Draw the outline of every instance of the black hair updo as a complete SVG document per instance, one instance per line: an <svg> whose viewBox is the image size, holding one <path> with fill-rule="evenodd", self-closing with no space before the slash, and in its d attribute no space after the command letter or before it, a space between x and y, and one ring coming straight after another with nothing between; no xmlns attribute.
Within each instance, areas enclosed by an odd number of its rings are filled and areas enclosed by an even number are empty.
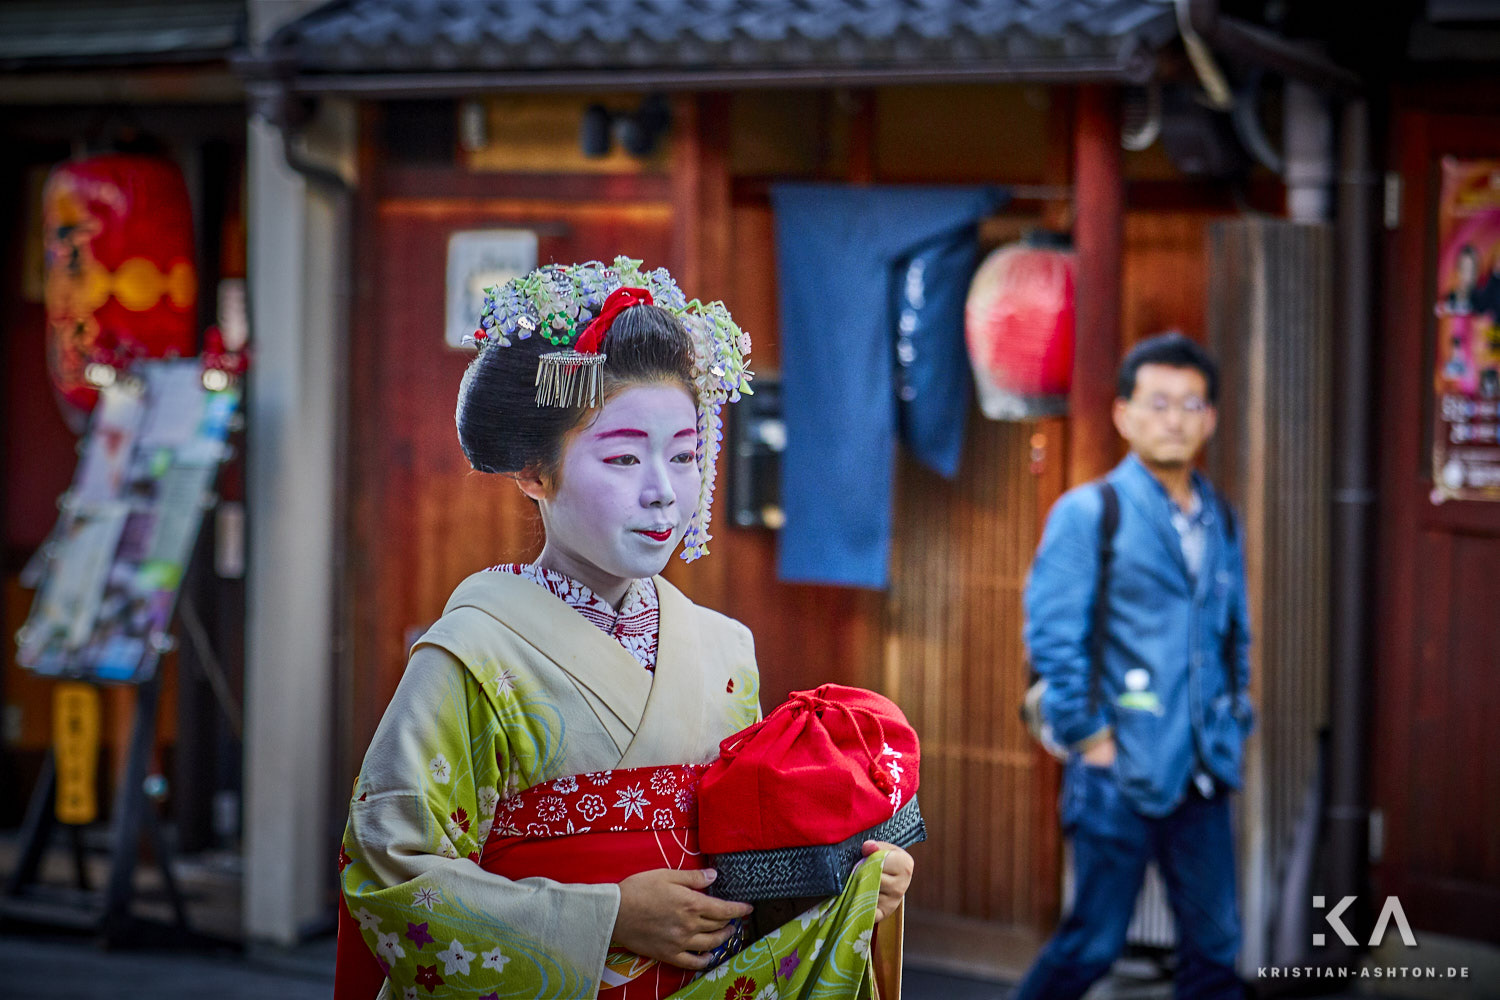
<svg viewBox="0 0 1500 1000"><path fill-rule="evenodd" d="M481 349L465 372L459 388L456 415L459 443L472 468L481 472L513 474L530 469L549 477L555 476L565 436L595 412L585 407L537 406L535 380L539 355L561 349L535 334L526 340L514 339L511 347L492 346ZM653 305L637 305L621 311L615 318L603 342L603 391L605 400L632 384L679 383L692 395L693 344L679 319L673 313Z"/></svg>

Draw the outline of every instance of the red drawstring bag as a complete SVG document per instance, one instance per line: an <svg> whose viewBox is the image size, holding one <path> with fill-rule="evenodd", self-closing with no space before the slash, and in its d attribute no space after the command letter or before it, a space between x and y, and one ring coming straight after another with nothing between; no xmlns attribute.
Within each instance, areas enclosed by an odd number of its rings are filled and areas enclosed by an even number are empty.
<svg viewBox="0 0 1500 1000"><path fill-rule="evenodd" d="M867 834L872 839L914 842L926 835L913 801L919 782L918 737L899 708L887 698L868 690L828 684L811 691L798 691L763 720L721 742L719 759L708 766L699 789L700 846L713 855L833 846ZM905 823L900 832L889 827L900 809ZM723 877L723 858L716 858Z"/></svg>

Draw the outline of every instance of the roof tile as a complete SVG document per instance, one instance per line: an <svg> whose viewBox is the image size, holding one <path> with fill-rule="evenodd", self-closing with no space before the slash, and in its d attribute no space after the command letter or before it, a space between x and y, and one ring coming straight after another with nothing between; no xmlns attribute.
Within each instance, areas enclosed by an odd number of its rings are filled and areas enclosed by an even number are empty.
<svg viewBox="0 0 1500 1000"><path fill-rule="evenodd" d="M1096 67L1163 45L1176 34L1170 0L463 0L337 0L282 28L271 45L304 73L347 72L503 70L588 71L614 67L669 72L702 72L706 78L718 70L837 69L892 70L1054 65L1061 74L1080 61Z"/></svg>

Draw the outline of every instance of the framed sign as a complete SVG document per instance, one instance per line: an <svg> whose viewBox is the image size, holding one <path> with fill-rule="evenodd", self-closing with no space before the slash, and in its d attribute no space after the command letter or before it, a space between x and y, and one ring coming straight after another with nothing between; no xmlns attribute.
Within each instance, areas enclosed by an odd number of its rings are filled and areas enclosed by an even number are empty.
<svg viewBox="0 0 1500 1000"><path fill-rule="evenodd" d="M1500 161L1466 161L1449 157L1442 159L1442 184L1438 210L1438 240L1435 311L1437 330L1433 377L1433 503L1454 499L1500 501Z"/></svg>
<svg viewBox="0 0 1500 1000"><path fill-rule="evenodd" d="M462 347L463 338L474 332L483 307L484 289L524 275L537 267L538 235L530 230L490 229L455 232L449 237L447 255L445 341L452 348Z"/></svg>

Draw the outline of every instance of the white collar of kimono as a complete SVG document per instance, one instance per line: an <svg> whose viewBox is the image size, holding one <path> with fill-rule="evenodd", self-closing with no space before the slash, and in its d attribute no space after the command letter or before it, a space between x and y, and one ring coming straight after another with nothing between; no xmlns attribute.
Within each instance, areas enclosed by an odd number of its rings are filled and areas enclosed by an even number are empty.
<svg viewBox="0 0 1500 1000"><path fill-rule="evenodd" d="M579 620L579 614L562 599L515 574L480 571L464 580L450 597L444 615L466 606L481 611L533 647L593 694L633 734L618 766L627 767L694 761L698 749L692 738L702 721L707 699L701 665L701 646L695 606L677 588L660 576L651 578L659 598L660 622L656 673L640 670L631 654L606 633Z"/></svg>
<svg viewBox="0 0 1500 1000"><path fill-rule="evenodd" d="M563 573L531 563L514 565L514 572L544 587L575 607L588 607L616 618L629 618L655 609L657 602L656 589L649 578L631 580L623 597L618 610L586 585ZM502 565L494 568L503 571L509 567Z"/></svg>

